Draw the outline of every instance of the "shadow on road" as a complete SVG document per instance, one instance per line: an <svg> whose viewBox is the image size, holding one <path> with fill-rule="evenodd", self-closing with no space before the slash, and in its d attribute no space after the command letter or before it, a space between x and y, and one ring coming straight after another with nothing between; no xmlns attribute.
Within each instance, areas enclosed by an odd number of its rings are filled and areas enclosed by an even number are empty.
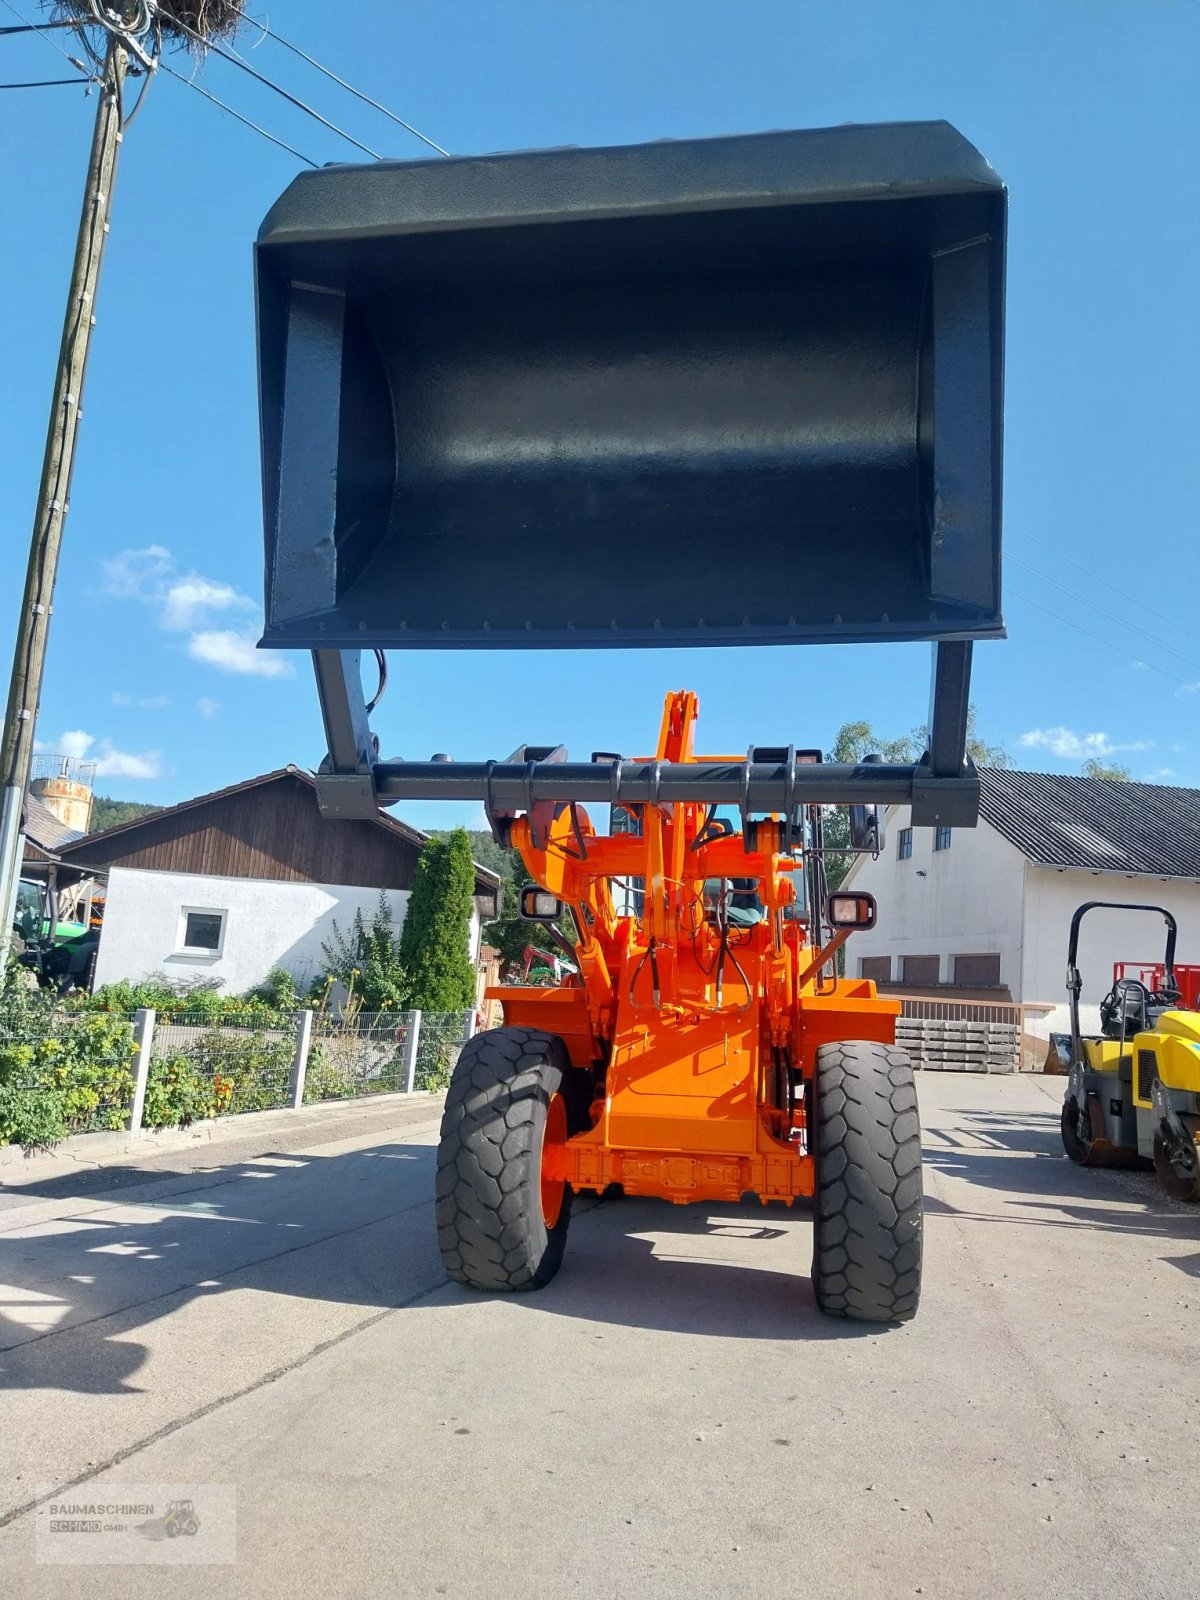
<svg viewBox="0 0 1200 1600"><path fill-rule="evenodd" d="M1067 1159L1061 1142L1058 1107L1050 1105L1045 1113L1023 1111L1012 1114L959 1109L930 1118L926 1130L925 1166L948 1178L962 1180L1001 1200L998 1208L981 1212L927 1195L925 1208L928 1215L951 1215L965 1221L1129 1233L1193 1243L1200 1238L1200 1208L1169 1199L1156 1184L1152 1170L1081 1167ZM943 1116L954 1121L953 1130L938 1125Z"/></svg>
<svg viewBox="0 0 1200 1600"><path fill-rule="evenodd" d="M268 1153L207 1170L178 1172L132 1168L133 1182L120 1191L96 1192L93 1173L83 1173L78 1211L62 1206L51 1220L23 1219L21 1207L3 1214L12 1231L0 1236L0 1389L46 1388L98 1394L137 1393L136 1375L147 1349L130 1336L200 1299L245 1289L383 1309L410 1298L414 1270L426 1290L442 1281L429 1216L434 1151L427 1145L385 1144L331 1156ZM46 1184L55 1200L78 1195L70 1177ZM148 1178L171 1193L149 1192Z"/></svg>
<svg viewBox="0 0 1200 1600"><path fill-rule="evenodd" d="M199 1300L246 1290L363 1307L365 1315L405 1305L446 1285L437 1303L455 1306L479 1297L446 1284L432 1227L433 1147L391 1143L334 1155L270 1153L196 1172L111 1168L105 1176L128 1175L120 1189L88 1172L23 1187L22 1193L62 1202L48 1221L41 1205L7 1211L0 1282L0 1388L58 1390L101 1395L135 1394L149 1348L137 1335ZM806 1212L769 1214L753 1202L718 1210L639 1200L578 1200L563 1272L548 1290L510 1301L528 1311L662 1331L760 1339L832 1339L877 1335L883 1330L833 1322L818 1313L808 1278L810 1239Z"/></svg>
<svg viewBox="0 0 1200 1600"><path fill-rule="evenodd" d="M72 1174L20 1188L24 1202L2 1213L9 1232L0 1235L0 1387L117 1395L135 1393L149 1347L137 1335L194 1302L243 1291L361 1307L365 1316L413 1302L457 1307L478 1297L445 1284L432 1226L433 1146L392 1142L326 1155L277 1151L204 1169L174 1172L131 1166ZM809 1279L811 1235L807 1208L763 1210L759 1205L676 1207L654 1200L577 1200L564 1270L547 1290L509 1302L523 1312L661 1332L780 1341L878 1337L885 1329L837 1322L819 1315ZM1059 1153L1055 1111L1044 1114L959 1111L930 1118L926 1159L930 1171L955 1182L927 1198L927 1213L973 1227L1005 1225L1122 1231L1185 1246L1162 1257L1187 1277L1200 1276L1200 1210L1170 1202L1145 1174L1076 1168Z"/></svg>
<svg viewBox="0 0 1200 1600"><path fill-rule="evenodd" d="M811 1238L808 1209L787 1213L750 1201L717 1210L703 1204L681 1208L662 1201L621 1199L578 1205L561 1272L544 1291L518 1299L522 1310L650 1331L732 1338L802 1341L879 1337L890 1331L887 1327L836 1321L819 1313L809 1278ZM453 1304L473 1297L469 1291L455 1291Z"/></svg>

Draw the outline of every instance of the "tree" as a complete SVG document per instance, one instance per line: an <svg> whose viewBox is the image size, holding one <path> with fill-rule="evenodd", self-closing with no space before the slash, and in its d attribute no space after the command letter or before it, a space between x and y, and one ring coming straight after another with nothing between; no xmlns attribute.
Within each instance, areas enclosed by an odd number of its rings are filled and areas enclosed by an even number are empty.
<svg viewBox="0 0 1200 1600"><path fill-rule="evenodd" d="M1129 768L1118 764L1107 764L1096 758L1089 758L1083 765L1083 775L1088 778L1122 782L1130 780L1131 772Z"/></svg>
<svg viewBox="0 0 1200 1600"><path fill-rule="evenodd" d="M108 797L96 795L93 799L89 828L89 833L97 833L163 809L155 805L126 801L121 801Z"/></svg>
<svg viewBox="0 0 1200 1600"><path fill-rule="evenodd" d="M424 1011L443 1012L461 1010L475 1003L476 977L470 958L470 929L475 883L475 870L469 837L462 828L429 840L421 852L400 940L399 957L406 976L408 1006Z"/></svg>
<svg viewBox="0 0 1200 1600"><path fill-rule="evenodd" d="M918 760L928 741L927 728L922 725L895 739L877 737L869 721L854 721L842 724L826 757L831 763L856 764L869 754L879 754L884 762L906 764ZM826 878L830 891L840 887L854 859L854 853L850 851L849 820L846 807L827 807L824 811L824 835L827 854L824 859ZM968 754L977 765L1006 768L1010 760L1002 747L989 745L979 734L976 708L971 706L968 713L966 749Z"/></svg>

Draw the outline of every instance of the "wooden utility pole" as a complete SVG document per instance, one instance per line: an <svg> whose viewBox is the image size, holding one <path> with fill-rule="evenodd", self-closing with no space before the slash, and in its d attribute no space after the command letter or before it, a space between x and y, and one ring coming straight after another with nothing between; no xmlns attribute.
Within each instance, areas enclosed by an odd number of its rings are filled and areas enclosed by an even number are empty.
<svg viewBox="0 0 1200 1600"><path fill-rule="evenodd" d="M110 31L102 77L32 535L24 594L19 618L0 757L0 911L5 916L0 944L0 966L6 960L22 854L21 810L29 776L54 589L67 510L87 360L95 318L96 293L108 230L113 187L121 139L121 106L128 54L118 34Z"/></svg>

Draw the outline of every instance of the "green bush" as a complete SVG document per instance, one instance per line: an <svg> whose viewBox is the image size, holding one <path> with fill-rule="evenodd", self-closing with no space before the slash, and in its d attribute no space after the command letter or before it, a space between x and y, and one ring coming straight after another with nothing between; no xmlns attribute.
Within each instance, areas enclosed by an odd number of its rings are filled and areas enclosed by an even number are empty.
<svg viewBox="0 0 1200 1600"><path fill-rule="evenodd" d="M72 1133L93 1130L118 1130L126 1125L132 1098L132 1064L136 1049L129 1024L120 1017L58 1008L44 996L26 990L16 969L9 963L0 986L0 1143L20 1144L28 1148L45 1148Z"/></svg>
<svg viewBox="0 0 1200 1600"><path fill-rule="evenodd" d="M290 1034L280 1038L270 1038L260 1031L226 1030L214 1028L184 1050L200 1074L211 1086L212 1115L221 1115L277 1108L284 1105L296 1045Z"/></svg>
<svg viewBox="0 0 1200 1600"><path fill-rule="evenodd" d="M248 991L245 999L260 1003L275 1012L293 1012L300 1008L301 1001L295 980L290 972L280 967L274 967L262 983Z"/></svg>
<svg viewBox="0 0 1200 1600"><path fill-rule="evenodd" d="M152 1059L149 1068L142 1125L149 1129L172 1127L186 1127L194 1121L215 1115L211 1081L204 1078L198 1070L195 1063L185 1052L175 1051L166 1056Z"/></svg>
<svg viewBox="0 0 1200 1600"><path fill-rule="evenodd" d="M322 945L322 952L331 975L342 982L359 1009L371 1012L404 1010L408 1003L406 973L392 929L391 912L386 893L381 889L376 910L370 923L365 922L361 909L356 911L348 933L343 933L335 920L329 940ZM309 996L323 1004L328 995L329 981L327 977L320 980L320 992L315 982Z"/></svg>
<svg viewBox="0 0 1200 1600"><path fill-rule="evenodd" d="M344 1075L327 1058L319 1044L312 1047L306 1068L303 1101L308 1103L349 1098L353 1093L353 1088Z"/></svg>

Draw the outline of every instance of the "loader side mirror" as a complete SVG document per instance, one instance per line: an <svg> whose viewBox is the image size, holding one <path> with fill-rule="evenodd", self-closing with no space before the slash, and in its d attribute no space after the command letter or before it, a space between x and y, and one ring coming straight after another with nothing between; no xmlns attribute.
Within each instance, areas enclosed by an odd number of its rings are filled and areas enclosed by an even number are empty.
<svg viewBox="0 0 1200 1600"><path fill-rule="evenodd" d="M563 913L563 904L555 895L531 883L522 889L520 897L519 912L522 919L542 923L555 923Z"/></svg>
<svg viewBox="0 0 1200 1600"><path fill-rule="evenodd" d="M863 893L835 893L828 897L825 910L827 923L832 927L864 931L873 928L876 923L877 907L873 896Z"/></svg>
<svg viewBox="0 0 1200 1600"><path fill-rule="evenodd" d="M849 829L851 848L856 851L878 854L882 852L885 842L885 825L883 808L878 805L849 805Z"/></svg>

